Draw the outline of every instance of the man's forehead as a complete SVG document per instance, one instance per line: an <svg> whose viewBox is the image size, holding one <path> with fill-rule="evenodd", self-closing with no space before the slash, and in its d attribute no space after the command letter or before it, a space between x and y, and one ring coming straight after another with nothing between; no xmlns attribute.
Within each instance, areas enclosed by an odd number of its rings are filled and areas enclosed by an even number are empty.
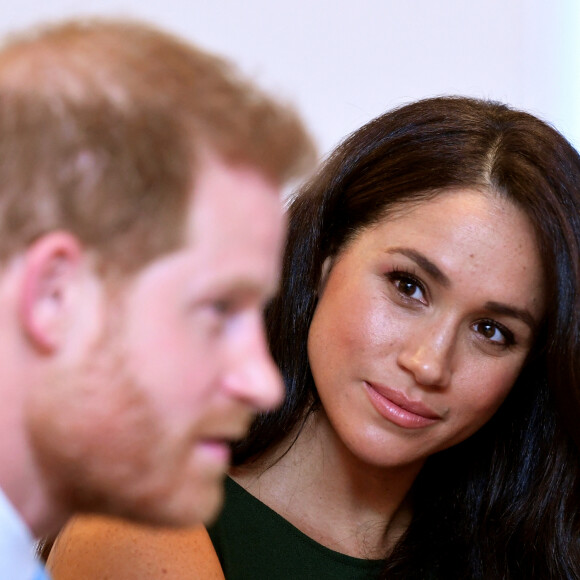
<svg viewBox="0 0 580 580"><path fill-rule="evenodd" d="M186 235L193 242L202 242L204 238L211 239L219 245L230 242L241 243L264 236L274 236L284 229L284 220L279 186L273 183L255 168L228 164L218 159L206 157L206 165L200 164L198 175L194 181L188 204L187 229Z"/></svg>

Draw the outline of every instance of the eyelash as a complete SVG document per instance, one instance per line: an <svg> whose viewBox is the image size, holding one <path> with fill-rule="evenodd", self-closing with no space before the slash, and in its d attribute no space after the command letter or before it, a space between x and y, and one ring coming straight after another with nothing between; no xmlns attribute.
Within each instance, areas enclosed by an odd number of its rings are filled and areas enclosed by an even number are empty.
<svg viewBox="0 0 580 580"><path fill-rule="evenodd" d="M516 344L515 337L513 333L507 328L503 325L493 320L489 319L483 319L477 321L472 325L474 328L480 325L488 325L493 328L498 330L504 338L504 342L493 341L488 338L481 333L480 333L484 340L486 340L491 343L506 348L508 348Z"/></svg>
<svg viewBox="0 0 580 580"><path fill-rule="evenodd" d="M218 314L222 316L227 316L233 309L232 303L226 299L216 299L212 304L214 311Z"/></svg>
<svg viewBox="0 0 580 580"><path fill-rule="evenodd" d="M416 301L418 300L402 292L397 283L404 282L417 287L426 299L427 295L427 291L424 285L416 275L410 271L395 267L392 271L386 274L387 278L392 284L401 297L406 301Z"/></svg>
<svg viewBox="0 0 580 580"><path fill-rule="evenodd" d="M489 344L502 348L508 348L516 344L515 336L508 328L492 319L483 319L473 322L472 327L479 336ZM397 284L403 282L407 283L414 286L427 298L428 294L425 286L419 278L412 272L396 266L392 271L387 273L386 277L393 286L400 296L406 303L416 302L425 303L402 292L400 288ZM504 341L498 341L492 340L481 332L477 332L476 328L482 325L487 325L499 331L503 337Z"/></svg>

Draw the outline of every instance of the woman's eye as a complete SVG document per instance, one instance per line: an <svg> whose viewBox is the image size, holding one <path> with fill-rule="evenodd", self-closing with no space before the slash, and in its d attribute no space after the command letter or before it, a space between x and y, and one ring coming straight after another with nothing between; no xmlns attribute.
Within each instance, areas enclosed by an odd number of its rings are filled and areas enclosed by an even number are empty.
<svg viewBox="0 0 580 580"><path fill-rule="evenodd" d="M395 272L390 274L389 278L390 278L397 291L406 298L418 301L422 303L426 303L425 292L421 283L413 277L408 275Z"/></svg>
<svg viewBox="0 0 580 580"><path fill-rule="evenodd" d="M488 321L479 321L474 326L475 331L489 341L501 345L508 346L514 344L514 335L506 328L497 324L496 322Z"/></svg>

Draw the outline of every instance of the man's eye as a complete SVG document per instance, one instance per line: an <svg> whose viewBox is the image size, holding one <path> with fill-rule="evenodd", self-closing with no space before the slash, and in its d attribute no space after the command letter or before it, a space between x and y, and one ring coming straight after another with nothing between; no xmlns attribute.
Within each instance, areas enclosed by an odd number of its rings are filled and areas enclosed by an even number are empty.
<svg viewBox="0 0 580 580"><path fill-rule="evenodd" d="M233 310L233 306L231 302L227 300L216 300L212 302L212 307L215 311L217 313L221 315L227 315Z"/></svg>

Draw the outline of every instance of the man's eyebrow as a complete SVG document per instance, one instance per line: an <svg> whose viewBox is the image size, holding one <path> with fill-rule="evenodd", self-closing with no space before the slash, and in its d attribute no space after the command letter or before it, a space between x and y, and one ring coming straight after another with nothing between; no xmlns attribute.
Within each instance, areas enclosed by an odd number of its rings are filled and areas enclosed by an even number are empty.
<svg viewBox="0 0 580 580"><path fill-rule="evenodd" d="M233 280L227 279L218 281L213 288L214 294L223 294L232 298L242 301L258 297L265 301L269 301L273 297L279 292L280 284L279 278L267 284L251 279L240 277Z"/></svg>
<svg viewBox="0 0 580 580"><path fill-rule="evenodd" d="M450 279L441 270L441 269L425 256L414 249L402 247L395 247L387 250L387 253L392 254L401 254L409 258L425 271L438 283L445 287L449 287L451 283Z"/></svg>

